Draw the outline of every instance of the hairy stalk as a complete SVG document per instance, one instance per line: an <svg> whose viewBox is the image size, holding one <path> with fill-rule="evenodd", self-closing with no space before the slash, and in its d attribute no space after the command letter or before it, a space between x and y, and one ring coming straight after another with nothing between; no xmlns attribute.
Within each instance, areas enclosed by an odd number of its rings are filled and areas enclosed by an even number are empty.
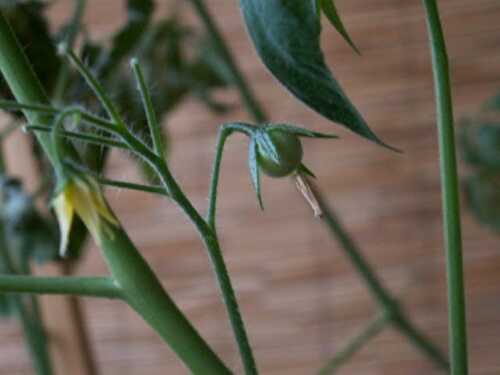
<svg viewBox="0 0 500 375"><path fill-rule="evenodd" d="M468 363L466 317L464 278L462 252L461 225L458 180L454 128L453 109L448 58L445 41L436 0L422 0L426 11L430 45L432 53L432 62L435 84L438 135L439 139L444 232L446 252L448 285L448 300L449 314L451 371L453 375L466 375L468 371Z"/></svg>
<svg viewBox="0 0 500 375"><path fill-rule="evenodd" d="M102 237L101 248L114 279L122 289L124 298L160 335L184 362L187 367L195 374L227 374L231 373L198 333L170 298L148 265L120 226L110 225L110 230L105 232ZM31 105L47 105L49 101L41 85L3 15L0 15L0 70L14 95L19 102ZM30 123L45 125L51 124L51 118L36 111L24 110L25 115ZM46 133L37 133L37 137L51 160L55 161L51 139ZM72 157L76 156L73 147L64 147L65 155ZM108 108L114 118L113 108Z"/></svg>
<svg viewBox="0 0 500 375"><path fill-rule="evenodd" d="M246 374L257 374L257 368L241 314L234 289L223 256L218 239L215 233L212 229L196 210L184 194L170 173L165 163L160 163L155 165L155 169L165 187L165 189L172 199L177 203L198 229L208 253L209 258L213 266L217 280L222 296L242 359Z"/></svg>
<svg viewBox="0 0 500 375"><path fill-rule="evenodd" d="M68 131L62 130L58 132L58 136L62 136L70 139L82 141L91 144L103 146L112 148L115 147L115 148L128 149L124 143L117 141L109 137L88 134L84 132L72 131ZM24 131L32 131L51 132L53 127L49 126L31 124L22 127Z"/></svg>
<svg viewBox="0 0 500 375"><path fill-rule="evenodd" d="M165 151L163 139L161 131L161 125L158 121L151 96L147 87L144 74L137 59L133 59L131 64L138 86L138 87L145 110L147 121L152 140L154 150L157 156L164 160L165 158Z"/></svg>
<svg viewBox="0 0 500 375"><path fill-rule="evenodd" d="M181 209L190 219L198 231L207 250L222 296L225 305L246 373L252 375L257 373L257 368L241 314L236 296L215 230L207 223L188 199L172 174L163 156L163 152L158 150L161 145L161 136L159 124L156 119L149 92L139 65L137 61L132 61L131 65L138 81L139 90L145 107L155 151L153 151L128 131L120 129L117 133L125 143L148 163L157 174L164 187L166 193ZM99 83L93 81L90 75L78 61L74 61L80 68L83 74L90 77L86 79L91 85L95 85L94 92L100 92ZM103 92L100 96L104 101L108 101ZM120 119L112 118L116 122ZM72 55L73 61L76 56Z"/></svg>

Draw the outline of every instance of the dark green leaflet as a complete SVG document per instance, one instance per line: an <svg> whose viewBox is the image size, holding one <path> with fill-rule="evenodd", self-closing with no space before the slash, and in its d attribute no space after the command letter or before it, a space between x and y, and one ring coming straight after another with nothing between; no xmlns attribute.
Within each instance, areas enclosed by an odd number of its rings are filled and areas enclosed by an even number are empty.
<svg viewBox="0 0 500 375"><path fill-rule="evenodd" d="M322 9L325 14L330 22L342 36L346 41L358 54L360 53L358 49L349 35L338 13L334 0L312 0L316 2L316 10L319 14Z"/></svg>
<svg viewBox="0 0 500 375"><path fill-rule="evenodd" d="M320 45L321 24L315 1L293 0L241 0L241 7L248 31L263 62L275 77L294 95L310 107L325 117L335 122L341 123L354 132L381 145L385 145L368 126L363 118L345 94L326 65Z"/></svg>

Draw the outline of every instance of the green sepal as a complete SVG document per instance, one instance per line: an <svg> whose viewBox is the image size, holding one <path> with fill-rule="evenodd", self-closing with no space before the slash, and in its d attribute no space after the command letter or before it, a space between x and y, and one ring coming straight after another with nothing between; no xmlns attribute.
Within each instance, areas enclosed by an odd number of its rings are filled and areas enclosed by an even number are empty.
<svg viewBox="0 0 500 375"><path fill-rule="evenodd" d="M257 126L248 123L240 122L233 122L229 123L225 123L222 127L230 129L233 131L241 133L246 135L252 138L259 132L261 128Z"/></svg>
<svg viewBox="0 0 500 375"><path fill-rule="evenodd" d="M298 169L298 172L301 173L302 173L313 178L316 178L316 176L305 164L301 163Z"/></svg>
<svg viewBox="0 0 500 375"><path fill-rule="evenodd" d="M260 173L257 157L257 143L254 137L251 137L249 145L248 159L249 165L249 169L252 183L255 190L258 201L261 209L263 210L264 208L261 194Z"/></svg>
<svg viewBox="0 0 500 375"><path fill-rule="evenodd" d="M300 137L316 138L329 139L338 139L338 136L332 134L328 134L312 131L307 129L294 126L286 124L270 124L266 126L266 129L271 130L279 130L293 134Z"/></svg>
<svg viewBox="0 0 500 375"><path fill-rule="evenodd" d="M270 157L275 163L279 164L281 160L277 149L266 128L260 128L255 134L253 138L255 139L257 147L261 153L266 155Z"/></svg>

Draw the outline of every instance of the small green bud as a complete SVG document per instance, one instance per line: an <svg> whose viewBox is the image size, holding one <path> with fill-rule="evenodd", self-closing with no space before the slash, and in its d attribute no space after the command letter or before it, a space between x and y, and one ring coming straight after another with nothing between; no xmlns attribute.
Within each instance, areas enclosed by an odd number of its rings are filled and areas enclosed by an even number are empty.
<svg viewBox="0 0 500 375"><path fill-rule="evenodd" d="M264 173L272 177L283 177L289 175L298 169L301 164L303 153L302 145L297 135L291 132L279 129L272 129L268 130L264 130L257 139L257 157L259 166Z"/></svg>

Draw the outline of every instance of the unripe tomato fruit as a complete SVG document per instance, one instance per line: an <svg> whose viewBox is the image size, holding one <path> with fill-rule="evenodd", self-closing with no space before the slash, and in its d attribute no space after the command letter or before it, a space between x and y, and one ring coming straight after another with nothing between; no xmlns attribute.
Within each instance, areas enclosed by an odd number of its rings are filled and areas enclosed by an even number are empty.
<svg viewBox="0 0 500 375"><path fill-rule="evenodd" d="M259 166L264 173L272 177L283 177L289 175L297 169L301 163L303 155L302 145L299 139L296 135L276 129L278 130L269 130L267 133L277 152L278 162L270 155L265 150L258 142L257 144L257 153Z"/></svg>

